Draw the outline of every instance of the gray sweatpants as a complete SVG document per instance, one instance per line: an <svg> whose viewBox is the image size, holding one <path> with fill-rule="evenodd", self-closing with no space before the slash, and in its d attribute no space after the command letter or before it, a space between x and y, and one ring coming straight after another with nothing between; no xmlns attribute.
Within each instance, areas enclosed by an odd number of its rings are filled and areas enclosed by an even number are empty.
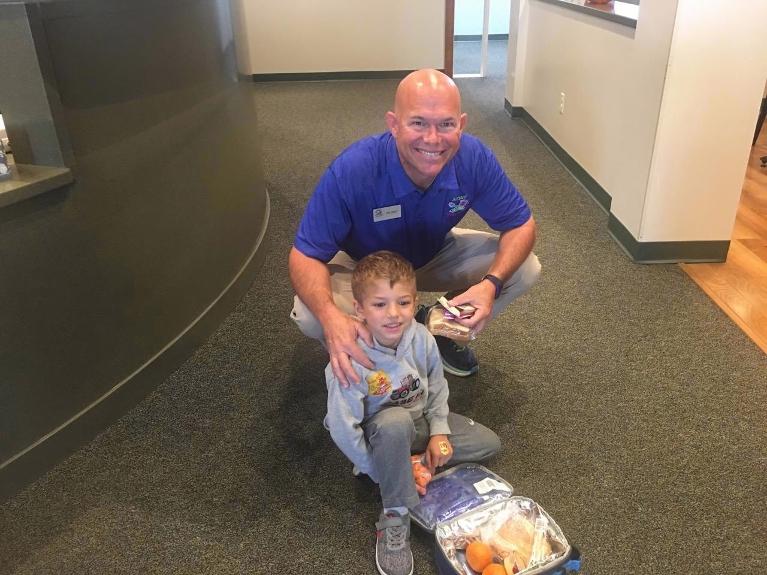
<svg viewBox="0 0 767 575"><path fill-rule="evenodd" d="M415 272L418 291L435 292L460 292L481 281L493 262L498 247L498 236L487 232L458 228L454 228L447 236L444 246L434 258ZM528 291L539 277L541 267L537 257L532 252L519 268L504 285L500 296L495 302L492 313L493 319L514 300ZM339 308L349 314L354 314L351 275L357 262L344 252L339 252L328 264L334 301ZM323 341L322 326L304 303L295 295L291 316L305 336Z"/></svg>
<svg viewBox="0 0 767 575"><path fill-rule="evenodd" d="M428 423L422 416L414 421L408 411L396 406L384 409L374 415L362 425L379 477L379 486L384 507L415 507L419 502L419 497L415 487L410 461L411 453L423 453L426 449L430 436ZM451 432L448 438L454 450L449 465L467 462L481 462L495 455L501 448L500 440L495 433L486 427L466 417L450 412L448 416L448 422Z"/></svg>

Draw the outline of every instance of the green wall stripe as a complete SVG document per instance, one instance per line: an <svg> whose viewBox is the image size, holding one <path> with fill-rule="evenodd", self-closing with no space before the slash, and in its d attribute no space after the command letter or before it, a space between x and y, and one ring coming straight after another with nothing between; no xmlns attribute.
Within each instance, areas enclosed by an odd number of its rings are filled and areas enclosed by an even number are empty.
<svg viewBox="0 0 767 575"><path fill-rule="evenodd" d="M465 35L454 35L454 41L480 41L482 38L482 34L469 34ZM488 34L488 40L508 40L510 34L506 33L504 34Z"/></svg>
<svg viewBox="0 0 767 575"><path fill-rule="evenodd" d="M609 212L611 201L611 197L603 187L580 166L553 138L523 107L514 107L505 99L505 108L513 118L520 118L543 142L593 198L605 211Z"/></svg>
<svg viewBox="0 0 767 575"><path fill-rule="evenodd" d="M731 241L681 241L659 242L638 242L624 225L611 213L608 220L608 229L612 236L636 263L668 263L685 262L692 263L715 262L725 262Z"/></svg>
<svg viewBox="0 0 767 575"><path fill-rule="evenodd" d="M333 72L291 73L257 74L252 74L251 79L255 82L302 81L354 80L373 79L399 79L403 78L414 70L393 70L389 71L355 71Z"/></svg>

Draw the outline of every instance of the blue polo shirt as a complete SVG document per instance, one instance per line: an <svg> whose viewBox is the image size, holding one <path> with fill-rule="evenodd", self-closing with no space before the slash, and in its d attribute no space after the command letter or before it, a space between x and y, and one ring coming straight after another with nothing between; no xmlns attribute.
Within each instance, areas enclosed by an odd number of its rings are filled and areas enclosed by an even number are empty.
<svg viewBox="0 0 767 575"><path fill-rule="evenodd" d="M294 242L295 247L305 255L327 263L339 251L344 251L357 260L374 251L388 250L401 254L417 269L430 261L442 248L446 234L472 209L493 229L500 232L519 227L530 219L531 213L526 202L508 178L491 151L474 136L462 134L459 150L426 190L419 190L407 175L400 161L393 135L386 133L365 138L351 145L336 158L322 176L306 208Z"/></svg>

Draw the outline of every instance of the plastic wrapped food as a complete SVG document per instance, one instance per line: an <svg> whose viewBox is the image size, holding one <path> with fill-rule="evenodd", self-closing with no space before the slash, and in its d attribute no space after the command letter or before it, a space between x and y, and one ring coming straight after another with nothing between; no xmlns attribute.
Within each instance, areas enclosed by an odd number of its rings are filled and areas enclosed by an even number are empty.
<svg viewBox="0 0 767 575"><path fill-rule="evenodd" d="M475 339L476 335L472 329L456 321L456 318L467 318L472 316L476 310L473 306L467 304L459 306L450 306L445 298L443 296L438 300L440 305L436 305L431 308L426 319L425 324L427 328L432 334L447 337L456 341L465 343Z"/></svg>
<svg viewBox="0 0 767 575"><path fill-rule="evenodd" d="M437 542L445 556L459 573L473 575L465 567L465 561L462 556L468 542L478 539L488 544L503 563L507 573L534 573L543 568L565 561L570 553L570 547L561 530L551 517L534 501L524 497L514 496L507 500L484 505L454 519L440 523L436 529Z"/></svg>

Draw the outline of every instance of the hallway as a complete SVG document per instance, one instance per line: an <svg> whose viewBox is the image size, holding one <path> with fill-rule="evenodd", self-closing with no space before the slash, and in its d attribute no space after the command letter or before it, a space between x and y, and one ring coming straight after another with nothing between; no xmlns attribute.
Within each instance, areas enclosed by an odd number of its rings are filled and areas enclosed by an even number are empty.
<svg viewBox="0 0 767 575"><path fill-rule="evenodd" d="M688 574L699 566L718 575L758 572L764 565L763 541L767 434L763 407L767 402L767 358L676 265L641 266L631 263L606 231L606 215L522 122L510 119L503 108L503 79L494 74L482 80L459 80L471 132L487 143L530 203L540 230L535 250L544 268L539 284L490 325L474 345L482 365L478 374L468 379L449 378L451 408L493 428L502 440L504 450L489 466L513 485L516 493L534 498L555 518L571 542L582 550L588 575ZM369 489L351 476L351 467L322 426L327 396L322 373L328 357L319 345L303 337L288 318L293 298L285 263L300 216L321 172L342 148L361 137L384 130L383 116L392 103L396 80L268 83L252 86L271 208L266 261L258 278L235 310L187 362L136 407L83 448L0 507L0 573L11 575L167 573L365 575L375 572L373 545L378 503ZM413 529L413 549L418 573L435 574L432 536ZM488 228L472 213L461 224L476 229Z"/></svg>

